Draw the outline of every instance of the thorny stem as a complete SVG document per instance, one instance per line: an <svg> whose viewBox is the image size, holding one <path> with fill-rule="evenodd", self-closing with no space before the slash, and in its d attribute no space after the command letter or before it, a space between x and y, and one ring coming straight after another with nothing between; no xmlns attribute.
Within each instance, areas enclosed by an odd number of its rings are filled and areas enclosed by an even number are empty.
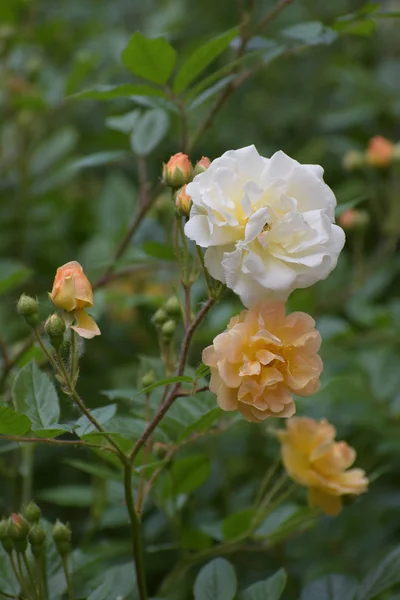
<svg viewBox="0 0 400 600"><path fill-rule="evenodd" d="M136 571L137 584L139 592L140 600L147 600L148 596L145 576L144 561L142 545L140 521L139 517L135 510L132 488L132 464L130 460L126 460L124 467L124 484L125 498L131 524L131 531L132 553Z"/></svg>
<svg viewBox="0 0 400 600"><path fill-rule="evenodd" d="M71 355L70 376L71 382L75 385L76 377L76 372L78 363L77 348L77 340L76 335L77 335L75 331L71 329L70 331L71 335L70 342L71 340ZM58 356L60 362L62 365L62 360L61 356Z"/></svg>

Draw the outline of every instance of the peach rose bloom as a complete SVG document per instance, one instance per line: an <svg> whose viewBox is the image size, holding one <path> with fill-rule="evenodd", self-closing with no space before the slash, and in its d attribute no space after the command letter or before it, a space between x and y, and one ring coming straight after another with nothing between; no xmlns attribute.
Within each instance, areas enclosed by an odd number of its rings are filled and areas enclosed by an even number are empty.
<svg viewBox="0 0 400 600"><path fill-rule="evenodd" d="M394 145L388 140L382 136L376 136L370 139L366 154L366 159L369 164L375 166L380 167L384 167L388 166L391 161L393 157L394 149Z"/></svg>
<svg viewBox="0 0 400 600"><path fill-rule="evenodd" d="M317 353L321 343L321 336L315 328L315 322L308 314L296 312L286 316L284 302L275 302L261 305L244 311L230 320L226 331L215 338L212 345L203 351L203 363L211 367L210 390L217 395L217 402L223 410L230 411L239 410L247 421L258 422L271 416L280 417L291 417L295 412L295 406L291 393L305 397L317 391L323 362Z"/></svg>
<svg viewBox="0 0 400 600"><path fill-rule="evenodd" d="M191 180L193 172L193 168L190 160L187 154L180 152L172 156L171 156L167 163L163 165L163 178L166 184L175 187L180 187Z"/></svg>
<svg viewBox="0 0 400 600"><path fill-rule="evenodd" d="M57 269L52 291L50 297L55 306L69 313L73 313L75 323L71 327L82 337L89 339L96 335L100 335L100 331L94 320L82 309L93 306L93 293L91 285L84 273L81 265L76 261L71 261Z"/></svg>
<svg viewBox="0 0 400 600"><path fill-rule="evenodd" d="M319 507L324 513L333 516L339 513L342 507L342 495L357 495L366 491L369 482L363 470L356 468L348 470L355 460L356 456L355 450L343 441L335 442L336 431L334 427L325 420L318 421L305 417L295 417L287 421L287 430L276 433L282 445L282 458L284 466L288 474L293 480L302 485L308 487L308 498L310 506Z"/></svg>

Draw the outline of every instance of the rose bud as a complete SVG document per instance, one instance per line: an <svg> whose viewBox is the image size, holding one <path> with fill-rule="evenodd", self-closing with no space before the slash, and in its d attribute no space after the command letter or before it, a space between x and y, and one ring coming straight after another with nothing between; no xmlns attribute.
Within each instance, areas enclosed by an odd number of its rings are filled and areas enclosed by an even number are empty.
<svg viewBox="0 0 400 600"><path fill-rule="evenodd" d="M193 174L193 168L188 156L182 153L177 153L171 157L167 163L163 165L163 180L166 185L173 188L178 188L191 181Z"/></svg>
<svg viewBox="0 0 400 600"><path fill-rule="evenodd" d="M18 313L23 317L29 327L36 327L39 323L38 304L38 300L22 293L18 301L17 308Z"/></svg>
<svg viewBox="0 0 400 600"><path fill-rule="evenodd" d="M195 176L207 170L211 163L210 158L206 157L203 156L196 164L194 168L193 175L194 176Z"/></svg>
<svg viewBox="0 0 400 600"><path fill-rule="evenodd" d="M370 140L366 154L366 159L367 163L373 166L378 167L387 167L390 163L393 157L394 151L394 145L388 140L382 136L375 136Z"/></svg>
<svg viewBox="0 0 400 600"><path fill-rule="evenodd" d="M348 209L341 214L339 218L339 223L343 229L348 230L359 228L364 226L368 223L369 219L369 214L365 211L361 211L353 209Z"/></svg>
<svg viewBox="0 0 400 600"><path fill-rule="evenodd" d="M189 216L192 203L192 199L186 192L186 183L176 194L175 205L176 203L177 212L182 216Z"/></svg>

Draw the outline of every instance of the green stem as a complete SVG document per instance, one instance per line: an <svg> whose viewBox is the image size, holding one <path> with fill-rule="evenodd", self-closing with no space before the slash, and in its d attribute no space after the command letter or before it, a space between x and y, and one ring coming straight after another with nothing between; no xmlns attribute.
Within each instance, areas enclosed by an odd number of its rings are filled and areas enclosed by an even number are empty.
<svg viewBox="0 0 400 600"><path fill-rule="evenodd" d="M23 560L28 576L32 590L32 597L36 599L42 600L38 595L37 589L36 586L35 578L32 571L31 566L29 562L25 552L22 555Z"/></svg>
<svg viewBox="0 0 400 600"><path fill-rule="evenodd" d="M45 552L41 552L42 556L36 556L35 559L36 569L38 577L39 585L38 587L39 591L39 596L42 600L46 600L47 596L45 592L45 588L46 584L45 579L45 571L43 567L44 553Z"/></svg>
<svg viewBox="0 0 400 600"><path fill-rule="evenodd" d="M9 556L12 569L19 584L21 588L21 591L24 591L25 585L23 580L18 570L14 555L13 553L10 553Z"/></svg>
<svg viewBox="0 0 400 600"><path fill-rule="evenodd" d="M64 555L63 557L62 555L62 560L63 568L67 585L68 596L69 600L74 600L74 594L73 590L70 576L68 566L68 560L66 555Z"/></svg>
<svg viewBox="0 0 400 600"><path fill-rule="evenodd" d="M22 562L21 553L17 552L17 559L18 571L20 575L20 580L21 586L23 593L29 597L30 596L29 591L29 589L27 589L26 582L24 575L23 567Z"/></svg>
<svg viewBox="0 0 400 600"><path fill-rule="evenodd" d="M73 386L75 386L76 376L76 372L78 361L77 349L76 336L77 335L75 331L71 329L71 356L70 375Z"/></svg>
<svg viewBox="0 0 400 600"><path fill-rule="evenodd" d="M46 346L43 341L40 334L39 330L37 328L33 330L34 336L43 351L47 357L51 365L52 365L56 372L60 370L59 369L57 363L51 353Z"/></svg>
<svg viewBox="0 0 400 600"><path fill-rule="evenodd" d="M27 505L32 498L32 485L33 469L34 455L35 445L23 445L20 450L21 454L20 473L22 482L21 503L21 507Z"/></svg>
<svg viewBox="0 0 400 600"><path fill-rule="evenodd" d="M177 222L180 235L182 243L183 254L184 260L183 271L183 275L182 279L184 284L187 285L189 278L189 253L185 235L182 221L182 217L177 217Z"/></svg>
<svg viewBox="0 0 400 600"><path fill-rule="evenodd" d="M140 600L147 600L148 598L145 574L143 551L142 546L140 521L135 509L132 488L132 465L129 460L125 462L124 469L124 479L125 499L131 524L131 531L132 551L136 572L137 585L138 587Z"/></svg>
<svg viewBox="0 0 400 600"><path fill-rule="evenodd" d="M196 244L196 249L200 262L204 276L209 297L212 297L213 289L211 279L209 274L206 268L204 260L204 257L200 247Z"/></svg>

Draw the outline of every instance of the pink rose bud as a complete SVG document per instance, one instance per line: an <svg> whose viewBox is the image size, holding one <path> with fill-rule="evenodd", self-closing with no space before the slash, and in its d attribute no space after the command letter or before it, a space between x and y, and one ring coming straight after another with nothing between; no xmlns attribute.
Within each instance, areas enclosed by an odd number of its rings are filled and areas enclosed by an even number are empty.
<svg viewBox="0 0 400 600"><path fill-rule="evenodd" d="M348 209L341 214L339 218L339 223L344 230L349 230L362 227L368 223L369 217L368 212L353 209Z"/></svg>
<svg viewBox="0 0 400 600"><path fill-rule="evenodd" d="M201 173L202 173L208 169L211 163L209 158L204 156L195 164L193 175L195 176Z"/></svg>
<svg viewBox="0 0 400 600"><path fill-rule="evenodd" d="M366 154L366 160L370 165L378 167L387 167L390 163L393 157L394 151L394 144L382 136L376 136L371 138L369 142L368 147Z"/></svg>
<svg viewBox="0 0 400 600"><path fill-rule="evenodd" d="M182 153L177 153L171 157L167 163L163 165L163 180L166 185L173 188L178 188L191 181L193 174L193 168L188 156Z"/></svg>
<svg viewBox="0 0 400 600"><path fill-rule="evenodd" d="M185 216L189 216L192 203L192 199L186 192L186 184L182 188L177 191L175 201L177 210L180 215Z"/></svg>

